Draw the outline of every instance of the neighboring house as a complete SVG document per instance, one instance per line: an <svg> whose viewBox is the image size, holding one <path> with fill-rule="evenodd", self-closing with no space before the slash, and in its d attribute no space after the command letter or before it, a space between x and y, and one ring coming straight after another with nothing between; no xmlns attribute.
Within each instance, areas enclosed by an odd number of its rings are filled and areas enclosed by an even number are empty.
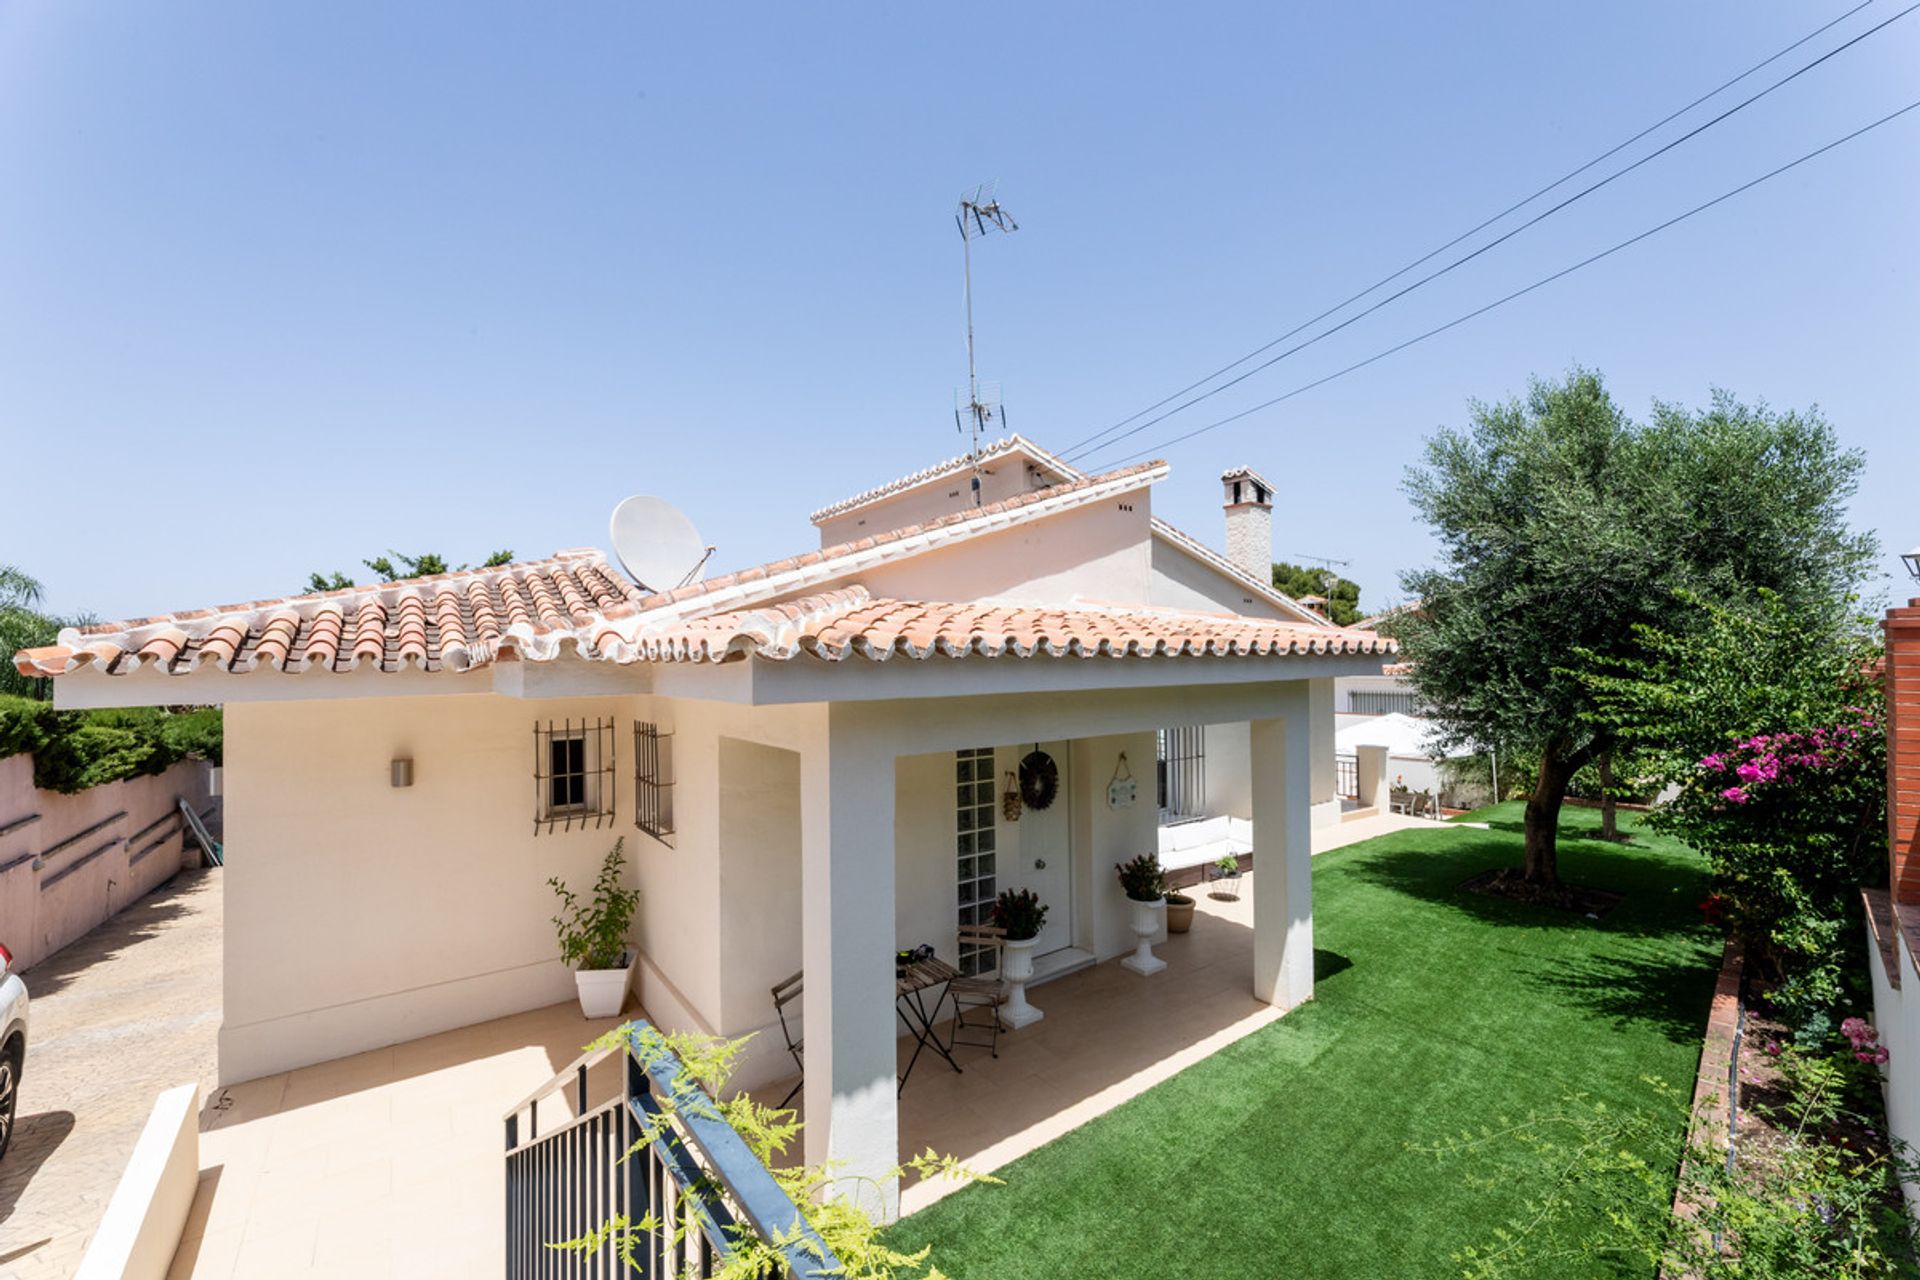
<svg viewBox="0 0 1920 1280"><path fill-rule="evenodd" d="M1170 799L1245 816L1259 845L1251 992L1289 1008L1314 991L1309 830L1314 810L1331 804L1332 680L1378 671L1391 645L1371 633L1333 628L1244 568L1152 516L1153 487L1170 473L1159 461L1086 476L1018 436L816 512L819 549L669 591L635 584L592 549L527 563L90 627L15 659L23 673L52 676L60 705L225 704L226 883L221 1081L243 1080L573 998L571 977L553 957L551 875L584 886L615 837L625 835L640 890L638 996L661 1026L736 1037L772 1024L771 986L804 970L806 1158L842 1161L847 1175L878 1175L896 1162L894 950L924 942L953 959L957 926L987 919L997 890L1027 886L1049 903L1043 974L1120 956L1133 942L1112 864L1156 847L1156 741L1199 728L1205 755L1203 793ZM1059 800L1004 821L1004 779L1036 747L1058 764ZM758 1036L739 1082L753 1086L791 1072L776 1034ZM1262 484L1227 515L1263 523L1271 490ZM1129 771L1143 782L1131 803L1109 783ZM984 506L969 495L977 464Z"/></svg>
<svg viewBox="0 0 1920 1280"><path fill-rule="evenodd" d="M1386 748L1385 782L1395 790L1429 793L1437 797L1450 790L1444 767L1449 755L1436 741L1436 727L1431 720L1396 712L1379 715L1340 716L1335 738L1336 756L1342 760L1355 758L1361 747L1373 746Z"/></svg>
<svg viewBox="0 0 1920 1280"><path fill-rule="evenodd" d="M1889 609L1884 621L1890 877L1888 889L1865 889L1875 1018L1882 1042L1889 1050L1885 1093L1889 1131L1897 1142L1920 1149L1920 598L1904 607ZM1909 1203L1920 1205L1920 1186L1906 1184Z"/></svg>

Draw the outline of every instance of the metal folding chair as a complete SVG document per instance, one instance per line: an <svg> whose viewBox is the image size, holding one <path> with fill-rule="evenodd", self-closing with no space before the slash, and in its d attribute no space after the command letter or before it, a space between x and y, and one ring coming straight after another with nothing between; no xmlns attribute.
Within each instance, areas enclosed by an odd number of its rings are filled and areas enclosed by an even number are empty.
<svg viewBox="0 0 1920 1280"><path fill-rule="evenodd" d="M958 932L958 942L963 956L969 949L978 948L992 957L991 976L960 977L951 983L948 993L955 1006L948 1047L959 1045L989 1048L992 1057L997 1058L997 1040L1000 1027L999 1008L1009 998L1008 983L1001 977L1005 930L994 926L962 926ZM986 1032L985 1038L962 1039L962 1031ZM985 1012L985 1023L969 1019L968 1015Z"/></svg>
<svg viewBox="0 0 1920 1280"><path fill-rule="evenodd" d="M803 993L803 971L795 973L771 989L772 998L787 1047L801 1073L800 1078L779 1105L783 1108L789 1105L804 1085L803 1035L797 1038L788 1019L788 1006L800 1000Z"/></svg>

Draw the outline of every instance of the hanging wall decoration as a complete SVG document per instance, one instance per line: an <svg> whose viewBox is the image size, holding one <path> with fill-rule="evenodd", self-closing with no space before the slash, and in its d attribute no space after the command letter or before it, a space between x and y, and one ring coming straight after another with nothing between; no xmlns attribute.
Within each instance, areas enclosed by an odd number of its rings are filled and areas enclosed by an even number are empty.
<svg viewBox="0 0 1920 1280"><path fill-rule="evenodd" d="M1053 758L1037 747L1021 760L1019 767L1020 792L1025 805L1039 812L1049 808L1057 796L1059 781L1058 767Z"/></svg>
<svg viewBox="0 0 1920 1280"><path fill-rule="evenodd" d="M1135 802L1137 794L1137 783L1132 774L1126 754L1121 752L1114 775L1108 786L1107 793L1109 807L1117 810L1131 807Z"/></svg>
<svg viewBox="0 0 1920 1280"><path fill-rule="evenodd" d="M1013 771L1007 771L1002 799L1002 817L1008 823L1017 823L1021 816L1023 804L1019 785Z"/></svg>

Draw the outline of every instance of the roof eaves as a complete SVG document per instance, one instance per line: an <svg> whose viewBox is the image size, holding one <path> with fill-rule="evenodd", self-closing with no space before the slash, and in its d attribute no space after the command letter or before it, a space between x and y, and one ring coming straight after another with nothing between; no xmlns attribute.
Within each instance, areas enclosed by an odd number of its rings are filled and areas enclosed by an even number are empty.
<svg viewBox="0 0 1920 1280"><path fill-rule="evenodd" d="M1334 623L1268 584L1264 584L1226 557L1203 543L1155 516L1150 523L1154 534L1177 546L1252 592L1259 598L1290 612L1300 621L1320 627L1335 627Z"/></svg>
<svg viewBox="0 0 1920 1280"><path fill-rule="evenodd" d="M956 474L968 468L974 459L971 454L963 454L844 499L814 511L808 519L816 526L884 499ZM1085 478L1085 474L1016 432L981 449L980 457L985 461L1012 454L1023 453L1049 470L1058 473L1069 483Z"/></svg>
<svg viewBox="0 0 1920 1280"><path fill-rule="evenodd" d="M655 623L736 610L928 551L1100 502L1156 483L1169 473L1165 461L1151 461L993 504L977 512L966 512L918 526L868 536L814 553L750 569L647 600L613 625L627 641Z"/></svg>

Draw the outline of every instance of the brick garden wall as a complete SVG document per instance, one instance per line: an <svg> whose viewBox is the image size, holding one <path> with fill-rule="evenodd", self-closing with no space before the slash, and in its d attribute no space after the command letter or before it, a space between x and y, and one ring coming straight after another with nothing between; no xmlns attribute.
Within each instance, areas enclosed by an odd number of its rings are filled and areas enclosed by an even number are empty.
<svg viewBox="0 0 1920 1280"><path fill-rule="evenodd" d="M1888 704L1889 842L1893 896L1901 903L1920 904L1920 794L1920 598L1903 608L1890 609L1884 622L1886 639L1886 688Z"/></svg>

